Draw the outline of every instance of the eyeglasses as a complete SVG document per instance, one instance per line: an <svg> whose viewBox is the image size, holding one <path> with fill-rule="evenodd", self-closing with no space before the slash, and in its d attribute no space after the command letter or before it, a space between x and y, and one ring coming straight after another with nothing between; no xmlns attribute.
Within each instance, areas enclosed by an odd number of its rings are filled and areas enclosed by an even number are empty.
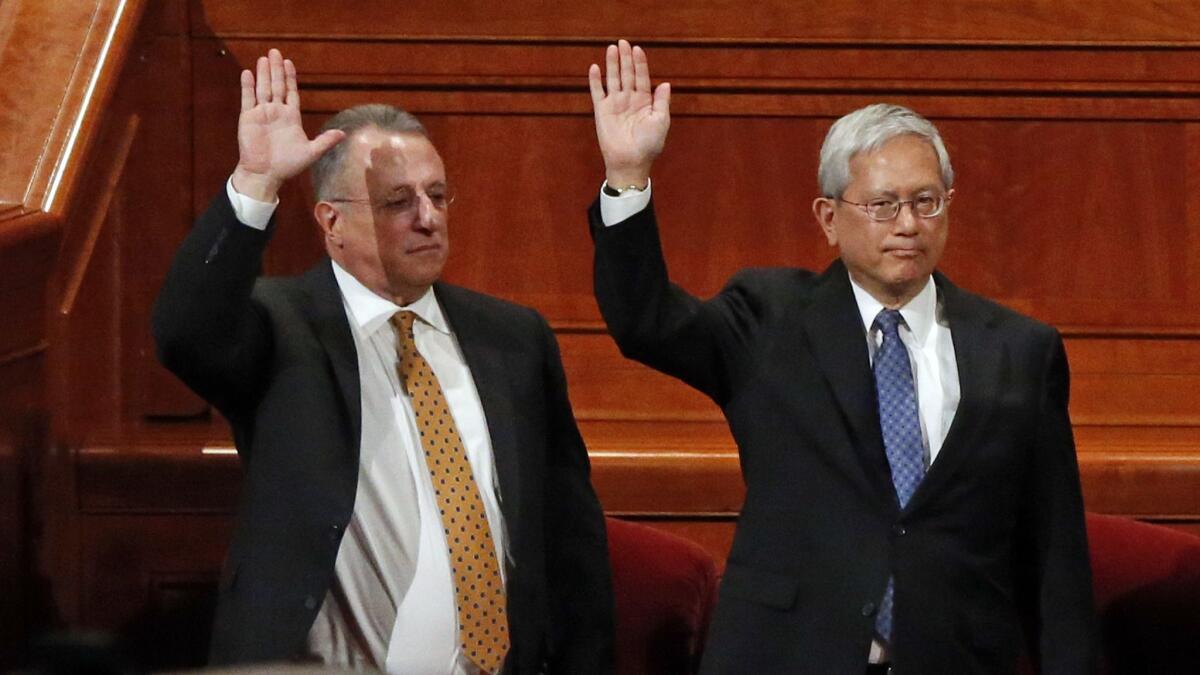
<svg viewBox="0 0 1200 675"><path fill-rule="evenodd" d="M901 200L880 198L871 200L865 203L860 203L838 198L841 201L858 207L866 213L873 221L889 221L897 217L903 204L909 204L914 215L924 218L932 218L941 215L952 197L938 193L919 195L909 200Z"/></svg>
<svg viewBox="0 0 1200 675"><path fill-rule="evenodd" d="M367 199L335 198L323 200L332 203L342 203L365 204L393 216L413 217L418 214L421 200L418 192L412 188L405 186L395 191L385 200L377 202ZM445 212L454 201L456 196L451 186L443 184L437 184L426 189L423 193L435 210Z"/></svg>

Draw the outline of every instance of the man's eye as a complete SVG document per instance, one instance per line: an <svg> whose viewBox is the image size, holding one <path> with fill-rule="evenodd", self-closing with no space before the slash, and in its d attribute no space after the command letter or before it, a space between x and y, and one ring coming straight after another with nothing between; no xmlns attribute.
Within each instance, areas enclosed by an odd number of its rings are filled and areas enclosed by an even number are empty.
<svg viewBox="0 0 1200 675"><path fill-rule="evenodd" d="M892 208L895 203L891 200L873 200L868 203L868 207L874 210L884 210Z"/></svg>
<svg viewBox="0 0 1200 675"><path fill-rule="evenodd" d="M937 200L935 196L929 195L920 195L915 199L915 203L919 206L931 206L935 204Z"/></svg>

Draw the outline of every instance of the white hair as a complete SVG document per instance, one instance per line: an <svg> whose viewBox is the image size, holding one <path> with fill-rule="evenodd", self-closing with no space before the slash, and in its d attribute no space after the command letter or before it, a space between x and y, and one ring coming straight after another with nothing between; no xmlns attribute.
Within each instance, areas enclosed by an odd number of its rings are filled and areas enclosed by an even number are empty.
<svg viewBox="0 0 1200 675"><path fill-rule="evenodd" d="M895 104L877 103L856 110L840 118L829 129L821 149L818 179L822 195L828 198L840 198L850 182L850 161L857 153L877 151L889 140L902 135L913 135L927 140L937 155L942 180L947 191L953 186L953 167L939 132L931 122L910 109Z"/></svg>

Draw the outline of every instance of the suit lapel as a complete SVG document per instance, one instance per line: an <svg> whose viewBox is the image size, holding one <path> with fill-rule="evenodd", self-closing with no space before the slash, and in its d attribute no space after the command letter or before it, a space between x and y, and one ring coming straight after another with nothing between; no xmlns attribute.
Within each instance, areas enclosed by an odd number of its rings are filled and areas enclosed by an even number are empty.
<svg viewBox="0 0 1200 675"><path fill-rule="evenodd" d="M511 541L515 539L515 531L520 520L519 457L513 421L518 417L509 383L512 373L507 365L505 352L489 337L496 329L488 324L489 318L462 288L439 282L433 288L462 351L480 399L491 441L497 476L501 507Z"/></svg>
<svg viewBox="0 0 1200 675"><path fill-rule="evenodd" d="M803 314L803 326L814 358L830 387L848 428L856 454L843 454L836 458L844 465L849 465L849 471L862 479L866 490L894 508L896 503L881 436L875 390L861 317L851 289L847 272L841 261L835 261L824 273L820 282Z"/></svg>
<svg viewBox="0 0 1200 675"><path fill-rule="evenodd" d="M994 409L994 393L1002 386L1007 354L1003 344L995 334L991 309L956 287L940 274L935 272L935 281L942 294L945 315L952 335L960 389L960 400L951 425L940 451L909 505L909 510L916 509L944 489L961 463L970 456L977 434L986 427L988 418Z"/></svg>
<svg viewBox="0 0 1200 675"><path fill-rule="evenodd" d="M313 329L329 358L339 389L351 432L350 447L357 453L361 440L361 401L357 354L340 291L329 260L325 259L307 272L302 279L311 303L309 315L312 320Z"/></svg>

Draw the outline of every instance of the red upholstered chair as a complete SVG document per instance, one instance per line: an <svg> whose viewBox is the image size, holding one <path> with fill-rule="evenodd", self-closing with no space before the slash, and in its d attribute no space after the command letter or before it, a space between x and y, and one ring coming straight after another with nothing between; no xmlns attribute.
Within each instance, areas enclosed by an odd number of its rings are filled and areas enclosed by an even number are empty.
<svg viewBox="0 0 1200 675"><path fill-rule="evenodd" d="M1143 523L1128 518L1088 513L1087 523L1095 597L1101 631L1102 653L1108 674L1200 672L1200 538L1166 527Z"/></svg>
<svg viewBox="0 0 1200 675"><path fill-rule="evenodd" d="M698 664L712 608L715 602L718 577L713 559L703 548L684 538L638 523L608 518L607 528L615 594L617 670L618 675L682 675L694 673Z"/></svg>

